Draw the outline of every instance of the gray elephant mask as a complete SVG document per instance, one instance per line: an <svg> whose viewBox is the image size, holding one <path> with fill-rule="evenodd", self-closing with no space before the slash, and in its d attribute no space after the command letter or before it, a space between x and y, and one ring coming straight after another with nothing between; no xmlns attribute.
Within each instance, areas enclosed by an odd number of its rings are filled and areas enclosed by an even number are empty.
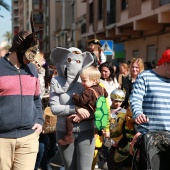
<svg viewBox="0 0 170 170"><path fill-rule="evenodd" d="M62 86L63 93L67 92L70 87L78 80L80 71L85 68L89 66L93 63L94 60L93 57L90 52L86 52L79 54L75 54L73 53L69 50L64 48L58 47L57 47L53 49L51 53L50 58L52 62L56 67L58 74L58 76L67 78L66 79L66 81L63 87Z"/></svg>

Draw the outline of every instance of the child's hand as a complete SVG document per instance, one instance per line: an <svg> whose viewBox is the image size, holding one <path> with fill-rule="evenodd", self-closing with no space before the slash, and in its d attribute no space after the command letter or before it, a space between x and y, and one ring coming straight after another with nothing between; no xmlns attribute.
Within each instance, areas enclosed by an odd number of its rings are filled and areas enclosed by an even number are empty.
<svg viewBox="0 0 170 170"><path fill-rule="evenodd" d="M106 138L110 138L110 131L107 131L107 132L103 130L103 132L102 130L103 134Z"/></svg>
<svg viewBox="0 0 170 170"><path fill-rule="evenodd" d="M78 123L82 120L84 119L80 116L82 115L77 114L73 114L69 116L72 118L73 118L73 122L77 122Z"/></svg>
<svg viewBox="0 0 170 170"><path fill-rule="evenodd" d="M110 138L110 131L107 131L107 132L103 130L102 129L103 136L107 137L105 138Z"/></svg>
<svg viewBox="0 0 170 170"><path fill-rule="evenodd" d="M76 111L78 115L80 115L83 119L87 119L90 115L89 111L87 109L78 107L77 105L76 107Z"/></svg>
<svg viewBox="0 0 170 170"><path fill-rule="evenodd" d="M110 132L108 131L109 132L105 132L105 136L106 138L110 138Z"/></svg>

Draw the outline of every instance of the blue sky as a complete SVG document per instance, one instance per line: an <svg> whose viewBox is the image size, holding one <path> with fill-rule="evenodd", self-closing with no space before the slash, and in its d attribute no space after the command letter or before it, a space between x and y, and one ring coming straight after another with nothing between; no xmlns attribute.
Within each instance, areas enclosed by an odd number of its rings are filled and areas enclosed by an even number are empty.
<svg viewBox="0 0 170 170"><path fill-rule="evenodd" d="M0 16L0 44L4 39L5 41L5 37L3 37L3 34L6 34L4 33L8 31L12 32L12 27L11 14L11 10L9 11L8 12L5 8L1 7L0 8L0 15L4 16L4 18L1 18ZM11 0L5 0L3 1L10 5L11 8Z"/></svg>

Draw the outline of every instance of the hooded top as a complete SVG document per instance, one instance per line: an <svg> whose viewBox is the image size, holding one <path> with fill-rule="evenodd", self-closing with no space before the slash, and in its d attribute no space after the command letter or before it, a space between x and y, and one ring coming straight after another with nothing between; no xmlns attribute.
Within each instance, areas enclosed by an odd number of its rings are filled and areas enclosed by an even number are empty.
<svg viewBox="0 0 170 170"><path fill-rule="evenodd" d="M40 96L40 88L38 78L38 74L35 66L31 63L27 65L22 65L19 70L11 64L8 60L6 56L0 58L0 115L0 138L17 138L26 136L34 132L32 128L35 123L43 124L42 110L42 106Z"/></svg>

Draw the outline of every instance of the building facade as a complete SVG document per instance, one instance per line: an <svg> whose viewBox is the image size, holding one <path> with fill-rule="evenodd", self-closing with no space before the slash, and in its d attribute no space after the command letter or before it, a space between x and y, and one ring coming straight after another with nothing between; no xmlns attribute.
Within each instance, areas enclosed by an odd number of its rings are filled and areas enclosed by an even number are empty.
<svg viewBox="0 0 170 170"><path fill-rule="evenodd" d="M144 61L157 62L162 53L165 49L170 48L170 42L169 38L170 34L170 0L96 0L20 0L13 0L13 19L12 17L13 34L17 33L20 29L27 29L29 25L29 16L31 9L33 12L35 21L35 25L37 28L44 28L44 33L40 35L41 47L44 52L49 55L52 49L57 46L65 47L66 48L74 46L78 47L83 51L87 50L87 41L94 38L101 40L111 40L114 42L113 51L115 51L113 56L108 56L108 60L111 57L121 61L128 61L135 57L141 57ZM123 45L123 51L124 55L119 55L117 45Z"/></svg>

